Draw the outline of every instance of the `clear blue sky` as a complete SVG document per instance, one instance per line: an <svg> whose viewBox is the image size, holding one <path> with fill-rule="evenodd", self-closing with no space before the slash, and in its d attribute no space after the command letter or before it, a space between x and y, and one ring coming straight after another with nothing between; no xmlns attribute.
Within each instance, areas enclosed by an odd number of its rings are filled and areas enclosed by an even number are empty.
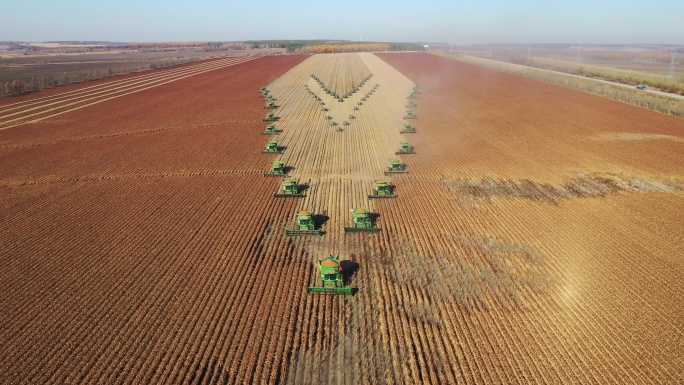
<svg viewBox="0 0 684 385"><path fill-rule="evenodd" d="M584 0L564 1L520 0L516 1L406 0L289 1L255 0L232 1L208 0L185 1L167 0L118 0L108 1L90 0L0 0L0 41L100 40L125 42L138 41L228 41L258 39L323 39L465 43L538 43L547 42L570 43L649 43L684 44L684 0Z"/></svg>

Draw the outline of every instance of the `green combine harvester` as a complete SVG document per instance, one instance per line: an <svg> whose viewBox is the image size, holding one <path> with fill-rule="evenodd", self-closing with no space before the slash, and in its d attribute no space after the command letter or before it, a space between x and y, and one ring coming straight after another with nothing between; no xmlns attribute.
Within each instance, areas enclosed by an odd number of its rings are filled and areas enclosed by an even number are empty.
<svg viewBox="0 0 684 385"><path fill-rule="evenodd" d="M374 187L373 185L374 194L369 194L368 197L369 199L376 198L396 198L396 195L394 193L394 186L390 185L388 181L380 179L374 181Z"/></svg>
<svg viewBox="0 0 684 385"><path fill-rule="evenodd" d="M417 107L417 105L412 101L414 100L409 100L406 105L406 108Z"/></svg>
<svg viewBox="0 0 684 385"><path fill-rule="evenodd" d="M284 168L284 164L281 160L272 161L271 170L269 173L265 173L262 175L269 177L281 177L286 175Z"/></svg>
<svg viewBox="0 0 684 385"><path fill-rule="evenodd" d="M394 153L397 154L415 154L415 152L412 146L406 141L400 141L400 148Z"/></svg>
<svg viewBox="0 0 684 385"><path fill-rule="evenodd" d="M344 230L345 233L354 232L378 232L382 229L377 228L369 215L369 210L362 208L356 208L352 209L353 217L353 227L345 227Z"/></svg>
<svg viewBox="0 0 684 385"><path fill-rule="evenodd" d="M404 122L404 126L400 133L416 133L416 131L414 127L412 127L410 123L406 122Z"/></svg>
<svg viewBox="0 0 684 385"><path fill-rule="evenodd" d="M407 173L409 172L405 170L405 165L401 163L401 160L397 159L390 159L390 163L389 168L385 171L385 175L396 174L402 174Z"/></svg>
<svg viewBox="0 0 684 385"><path fill-rule="evenodd" d="M269 93L269 92L266 87L261 87L260 92L262 97L266 97Z"/></svg>
<svg viewBox="0 0 684 385"><path fill-rule="evenodd" d="M354 295L356 289L348 287L344 287L344 282L342 272L341 262L338 257L336 258L331 255L327 258L318 260L317 265L321 275L322 286L307 287L306 294L313 293L323 294L328 293L333 294Z"/></svg>
<svg viewBox="0 0 684 385"><path fill-rule="evenodd" d="M315 224L311 212L307 210L302 210L297 213L295 221L297 226L293 229L286 229L285 234L289 236L292 235L322 235L323 231L319 229L315 229Z"/></svg>
<svg viewBox="0 0 684 385"><path fill-rule="evenodd" d="M265 127L265 131L260 133L262 134L260 135L276 135L280 133L276 128L275 124L269 124Z"/></svg>
<svg viewBox="0 0 684 385"><path fill-rule="evenodd" d="M299 193L299 187L297 183L297 179L291 177L283 179L282 184L282 192L274 194L274 197L304 197L304 194Z"/></svg>
<svg viewBox="0 0 684 385"><path fill-rule="evenodd" d="M264 108L269 109L274 109L278 108L274 101L269 101Z"/></svg>
<svg viewBox="0 0 684 385"><path fill-rule="evenodd" d="M278 145L277 141L268 141L266 145L266 149L261 151L262 154L282 154L283 152L278 146Z"/></svg>
<svg viewBox="0 0 684 385"><path fill-rule="evenodd" d="M418 83L416 83L413 88L413 93L416 94L420 93L420 87Z"/></svg>
<svg viewBox="0 0 684 385"><path fill-rule="evenodd" d="M274 115L274 113L268 113L264 119L262 120L268 122L273 121L277 121L279 118Z"/></svg>
<svg viewBox="0 0 684 385"><path fill-rule="evenodd" d="M406 110L406 112L403 118L406 119L415 119L418 117L410 110Z"/></svg>

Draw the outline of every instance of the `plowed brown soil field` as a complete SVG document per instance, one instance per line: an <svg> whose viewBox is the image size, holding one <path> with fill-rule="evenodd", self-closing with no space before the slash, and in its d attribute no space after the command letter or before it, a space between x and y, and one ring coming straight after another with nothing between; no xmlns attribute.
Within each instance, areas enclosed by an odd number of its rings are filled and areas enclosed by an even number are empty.
<svg viewBox="0 0 684 385"><path fill-rule="evenodd" d="M616 383L655 384L684 382L684 280L684 122L668 116L535 81L422 54L401 53L265 57L246 61L214 61L107 82L0 102L0 186L0 383L435 383ZM359 291L354 297L305 294L305 288L321 281L313 262L334 252L357 268L349 283ZM307 186L305 198L274 198L281 180L262 176L274 159L282 159L294 177ZM301 208L315 212L324 235L288 237L283 234ZM380 233L344 234L355 206L375 212ZM262 136L266 111L257 91L263 85L275 96L278 136ZM389 178L398 198L369 200L373 179ZM389 159L399 157L409 173L384 176ZM406 109L414 111L416 133L400 134ZM283 155L259 154L268 139L279 141ZM331 97L315 79L340 95L369 79L343 102ZM402 139L414 146L416 154L394 155ZM415 82L421 85L413 108L404 106Z"/></svg>

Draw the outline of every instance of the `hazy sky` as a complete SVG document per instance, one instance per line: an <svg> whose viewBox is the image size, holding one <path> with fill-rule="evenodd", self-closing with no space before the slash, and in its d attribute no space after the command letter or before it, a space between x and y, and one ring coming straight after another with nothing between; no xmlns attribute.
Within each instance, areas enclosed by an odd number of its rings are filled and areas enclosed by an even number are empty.
<svg viewBox="0 0 684 385"><path fill-rule="evenodd" d="M166 0L116 0L110 1L84 0L0 0L0 41L102 40L123 42L142 41L227 41L257 39L323 39L465 43L490 43L495 42L528 43L556 42L561 43L659 43L684 44L684 0L584 0L562 1L521 0L517 1L403 0L292 1L252 0L235 1L205 0L186 1Z"/></svg>

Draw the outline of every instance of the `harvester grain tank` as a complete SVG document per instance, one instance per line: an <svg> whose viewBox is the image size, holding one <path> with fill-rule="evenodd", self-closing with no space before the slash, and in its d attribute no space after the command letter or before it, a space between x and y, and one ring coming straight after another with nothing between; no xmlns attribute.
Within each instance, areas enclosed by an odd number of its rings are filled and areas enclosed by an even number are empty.
<svg viewBox="0 0 684 385"><path fill-rule="evenodd" d="M316 264L320 272L322 284L321 286L308 287L306 290L307 294L312 293L325 293L351 295L354 295L355 289L348 287L344 287L344 281L342 271L341 261L337 258L331 255L327 258L318 260Z"/></svg>
<svg viewBox="0 0 684 385"><path fill-rule="evenodd" d="M306 210L301 210L296 214L295 223L295 229L286 229L285 232L286 235L321 235L323 232L319 229L315 229L315 223L312 215L310 211Z"/></svg>
<svg viewBox="0 0 684 385"><path fill-rule="evenodd" d="M378 232L381 230L375 226L368 210L363 208L356 208L352 209L353 217L353 227L345 227L344 230L345 233L352 232Z"/></svg>
<svg viewBox="0 0 684 385"><path fill-rule="evenodd" d="M379 179L374 181L373 185L373 189L374 193L368 195L368 199L377 198L396 198L396 195L394 193L394 186L390 184L387 180Z"/></svg>
<svg viewBox="0 0 684 385"><path fill-rule="evenodd" d="M278 147L278 145L277 141L268 141L266 145L266 149L261 151L261 153L268 154L282 154L283 151Z"/></svg>
<svg viewBox="0 0 684 385"><path fill-rule="evenodd" d="M281 160L276 160L272 162L271 169L269 173L265 173L263 174L264 176L273 177L281 177L286 175L285 173L284 164Z"/></svg>
<svg viewBox="0 0 684 385"><path fill-rule="evenodd" d="M297 179L292 177L288 178L284 178L282 182L281 193L275 193L273 197L304 197L304 194L299 192L299 187L297 183Z"/></svg>
<svg viewBox="0 0 684 385"><path fill-rule="evenodd" d="M399 174L408 173L405 168L406 168L404 164L398 159L390 159L388 169L385 171L385 175L395 174Z"/></svg>
<svg viewBox="0 0 684 385"><path fill-rule="evenodd" d="M399 149L394 153L396 154L415 154L414 148L406 141L400 141L400 145Z"/></svg>

